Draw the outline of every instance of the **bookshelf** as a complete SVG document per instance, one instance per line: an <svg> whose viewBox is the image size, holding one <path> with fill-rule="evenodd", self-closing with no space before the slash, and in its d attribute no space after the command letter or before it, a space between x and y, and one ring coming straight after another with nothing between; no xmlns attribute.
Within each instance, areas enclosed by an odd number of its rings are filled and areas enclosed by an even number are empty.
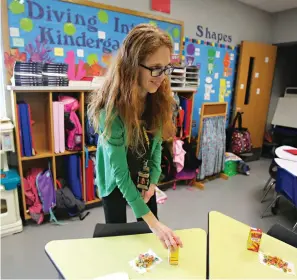
<svg viewBox="0 0 297 280"><path fill-rule="evenodd" d="M85 169L85 155L84 151L66 151L62 153L54 153L54 128L52 115L53 113L53 101L56 101L59 94L75 96L79 101L80 106L77 112L82 126L83 135L82 136L82 147L85 147L85 119L85 105L87 97L90 92L99 87L83 87L79 86L67 87L28 87L8 86L11 96L13 120L15 125L18 166L21 179L30 168L36 167L43 168L47 168L49 161L51 166L54 183L56 182L56 178L63 174L63 158L73 154L80 155L82 162L82 187L83 201L88 205L96 203L101 199L96 199L91 201L87 201L86 196L86 187L85 180L86 176ZM31 109L32 119L34 123L32 127L32 133L36 155L29 157L22 156L20 148L19 127L18 119L16 115L17 101L24 101L30 105ZM25 195L23 189L23 183L21 183L21 200L24 218L27 220L31 219L25 201ZM87 147L89 152L96 152L96 146Z"/></svg>
<svg viewBox="0 0 297 280"><path fill-rule="evenodd" d="M18 119L16 115L17 102L22 100L30 104L33 122L32 131L36 152L38 153L34 156L28 157L21 156L19 133L16 133L16 140L18 164L20 177L22 178L30 168L35 167L47 168L49 161L51 166L54 182L56 182L56 178L61 175L62 163L63 157L74 154L80 154L82 161L82 189L83 199L87 206L100 202L100 199L86 201L86 187L85 180L86 176L85 167L85 153L82 151L66 151L62 153L54 153L54 131L52 114L53 112L53 106L52 102L56 100L59 94L70 95L75 97L79 100L80 106L78 114L82 127L83 134L82 137L82 146L85 147L85 104L89 93L93 90L98 89L98 86L91 87L81 86L55 87L30 87L8 86L10 92L12 108L13 120L16 132L19 130ZM184 86L182 87L172 87L172 92L176 92L180 96L184 97L192 100L197 89L195 86L189 87ZM21 184L22 191L21 194L21 200L24 218L27 220L31 219L28 210L26 206L25 197L23 189L23 184ZM96 145L87 147L89 152L96 152ZM192 105L191 120L191 128L192 126L193 106ZM191 139L191 132L187 137L189 142Z"/></svg>

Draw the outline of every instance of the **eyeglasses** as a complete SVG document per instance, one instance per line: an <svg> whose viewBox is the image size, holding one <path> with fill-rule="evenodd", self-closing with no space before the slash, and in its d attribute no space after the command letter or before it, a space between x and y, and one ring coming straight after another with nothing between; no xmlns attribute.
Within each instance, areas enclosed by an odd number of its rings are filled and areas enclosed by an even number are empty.
<svg viewBox="0 0 297 280"><path fill-rule="evenodd" d="M154 68L148 67L142 64L140 64L140 66L146 69L151 71L151 76L154 77L158 77L162 75L163 72L165 75L169 75L173 72L174 68L172 66L168 66L160 68Z"/></svg>

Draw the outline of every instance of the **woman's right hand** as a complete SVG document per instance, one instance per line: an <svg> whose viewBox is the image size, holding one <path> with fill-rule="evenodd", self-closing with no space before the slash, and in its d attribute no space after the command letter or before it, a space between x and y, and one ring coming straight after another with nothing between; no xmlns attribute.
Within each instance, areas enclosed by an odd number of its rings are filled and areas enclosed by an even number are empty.
<svg viewBox="0 0 297 280"><path fill-rule="evenodd" d="M150 226L152 232L156 234L163 245L165 249L171 248L169 249L173 251L175 250L179 247L183 247L182 241L180 239L172 230L165 225L158 221L154 226Z"/></svg>
<svg viewBox="0 0 297 280"><path fill-rule="evenodd" d="M171 248L169 249L173 251L179 247L183 247L183 246L182 242L178 236L176 236L174 232L169 228L157 220L157 218L152 214L154 213L150 212L149 213L145 215L142 217L143 219L148 225L154 234L155 233L158 237L159 239L162 243L165 249Z"/></svg>

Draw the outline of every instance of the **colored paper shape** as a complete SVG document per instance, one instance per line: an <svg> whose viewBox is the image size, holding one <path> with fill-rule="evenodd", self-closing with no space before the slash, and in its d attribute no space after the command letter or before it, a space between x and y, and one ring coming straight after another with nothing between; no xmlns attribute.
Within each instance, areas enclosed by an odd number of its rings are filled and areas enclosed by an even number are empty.
<svg viewBox="0 0 297 280"><path fill-rule="evenodd" d="M195 48L195 56L200 56L200 48Z"/></svg>
<svg viewBox="0 0 297 280"><path fill-rule="evenodd" d="M212 84L205 84L204 101L205 100L210 100L210 96L213 86Z"/></svg>
<svg viewBox="0 0 297 280"><path fill-rule="evenodd" d="M220 51L216 51L216 58L220 58Z"/></svg>
<svg viewBox="0 0 297 280"><path fill-rule="evenodd" d="M260 88L257 88L256 93L258 96L260 93Z"/></svg>
<svg viewBox="0 0 297 280"><path fill-rule="evenodd" d="M194 62L195 58L194 56L186 56L186 62L187 66L192 66Z"/></svg>
<svg viewBox="0 0 297 280"><path fill-rule="evenodd" d="M268 63L269 61L269 57L265 57L265 63Z"/></svg>
<svg viewBox="0 0 297 280"><path fill-rule="evenodd" d="M77 49L77 56L80 57L84 57L84 50L82 49Z"/></svg>
<svg viewBox="0 0 297 280"><path fill-rule="evenodd" d="M255 78L259 78L259 73L257 71L255 74Z"/></svg>
<svg viewBox="0 0 297 280"><path fill-rule="evenodd" d="M244 89L244 84L240 84L240 89Z"/></svg>
<svg viewBox="0 0 297 280"><path fill-rule="evenodd" d="M223 102L225 101L224 99L227 91L226 80L227 79L220 79L220 85L219 98L219 102Z"/></svg>
<svg viewBox="0 0 297 280"><path fill-rule="evenodd" d="M151 0L151 6L152 10L161 12L170 14L171 2L171 0L161 0L163 1L157 0Z"/></svg>
<svg viewBox="0 0 297 280"><path fill-rule="evenodd" d="M64 56L64 49L62 48L54 48L54 55L57 56Z"/></svg>
<svg viewBox="0 0 297 280"><path fill-rule="evenodd" d="M19 28L15 27L10 27L9 31L10 29L10 36L13 37L19 37L20 35Z"/></svg>
<svg viewBox="0 0 297 280"><path fill-rule="evenodd" d="M214 75L214 79L218 79L219 77L219 73L215 73Z"/></svg>
<svg viewBox="0 0 297 280"><path fill-rule="evenodd" d="M194 44L189 44L187 47L187 54L192 56L192 54L193 56L195 52L195 48Z"/></svg>
<svg viewBox="0 0 297 280"><path fill-rule="evenodd" d="M98 38L100 39L104 39L105 41L106 37L106 33L103 31L98 31Z"/></svg>
<svg viewBox="0 0 297 280"><path fill-rule="evenodd" d="M13 39L12 37L12 42L14 47L24 47L24 40L25 39L21 38L14 37Z"/></svg>

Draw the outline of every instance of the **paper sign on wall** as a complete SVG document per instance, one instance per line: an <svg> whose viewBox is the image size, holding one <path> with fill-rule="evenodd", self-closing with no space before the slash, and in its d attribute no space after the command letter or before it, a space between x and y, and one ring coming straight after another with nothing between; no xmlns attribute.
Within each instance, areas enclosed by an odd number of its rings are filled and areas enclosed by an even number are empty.
<svg viewBox="0 0 297 280"><path fill-rule="evenodd" d="M220 51L216 51L216 58L220 58Z"/></svg>
<svg viewBox="0 0 297 280"><path fill-rule="evenodd" d="M195 48L195 56L200 56L200 48Z"/></svg>
<svg viewBox="0 0 297 280"><path fill-rule="evenodd" d="M62 48L54 48L54 55L57 56L64 56L64 49Z"/></svg>
<svg viewBox="0 0 297 280"><path fill-rule="evenodd" d="M240 89L244 89L244 84L240 84Z"/></svg>
<svg viewBox="0 0 297 280"><path fill-rule="evenodd" d="M269 61L269 57L265 57L265 63L268 63Z"/></svg>
<svg viewBox="0 0 297 280"><path fill-rule="evenodd" d="M106 37L106 33L103 31L98 31L98 38L100 39L104 39L105 41Z"/></svg>
<svg viewBox="0 0 297 280"><path fill-rule="evenodd" d="M215 73L214 75L214 79L218 79L219 77L219 73Z"/></svg>
<svg viewBox="0 0 297 280"><path fill-rule="evenodd" d="M14 27L10 27L10 36L13 37L19 37L20 35L19 28Z"/></svg>
<svg viewBox="0 0 297 280"><path fill-rule="evenodd" d="M77 49L77 56L80 57L84 57L84 50L82 49Z"/></svg>
<svg viewBox="0 0 297 280"><path fill-rule="evenodd" d="M13 38L12 43L13 41L13 46L16 47L24 47L24 39L22 38Z"/></svg>
<svg viewBox="0 0 297 280"><path fill-rule="evenodd" d="M260 88L257 88L256 93L258 96L260 93Z"/></svg>
<svg viewBox="0 0 297 280"><path fill-rule="evenodd" d="M174 50L177 51L179 50L179 43L174 43Z"/></svg>
<svg viewBox="0 0 297 280"><path fill-rule="evenodd" d="M259 78L259 73L257 71L255 74L255 78Z"/></svg>

